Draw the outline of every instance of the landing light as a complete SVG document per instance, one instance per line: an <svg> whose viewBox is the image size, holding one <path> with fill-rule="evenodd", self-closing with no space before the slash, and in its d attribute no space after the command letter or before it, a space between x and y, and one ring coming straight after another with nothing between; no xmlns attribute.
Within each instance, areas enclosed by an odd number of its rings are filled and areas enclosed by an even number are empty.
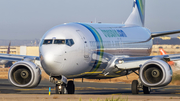
<svg viewBox="0 0 180 101"><path fill-rule="evenodd" d="M125 62L122 60L117 61L120 63L118 64L121 64Z"/></svg>
<svg viewBox="0 0 180 101"><path fill-rule="evenodd" d="M59 86L59 89L61 89L61 86Z"/></svg>
<svg viewBox="0 0 180 101"><path fill-rule="evenodd" d="M59 86L59 89L61 89L61 86Z"/></svg>

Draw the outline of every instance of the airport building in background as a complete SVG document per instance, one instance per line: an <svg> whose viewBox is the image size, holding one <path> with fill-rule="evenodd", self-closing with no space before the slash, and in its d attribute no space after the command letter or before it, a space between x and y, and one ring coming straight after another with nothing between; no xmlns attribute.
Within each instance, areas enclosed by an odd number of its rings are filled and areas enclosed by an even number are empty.
<svg viewBox="0 0 180 101"><path fill-rule="evenodd" d="M38 56L39 56L39 47L37 46L10 46L10 54L23 55ZM0 46L0 53L7 54L7 52L8 46Z"/></svg>

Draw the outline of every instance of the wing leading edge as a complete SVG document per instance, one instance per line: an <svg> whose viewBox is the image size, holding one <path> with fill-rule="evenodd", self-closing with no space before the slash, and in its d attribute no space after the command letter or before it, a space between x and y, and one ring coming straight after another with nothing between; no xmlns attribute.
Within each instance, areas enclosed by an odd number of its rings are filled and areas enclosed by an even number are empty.
<svg viewBox="0 0 180 101"><path fill-rule="evenodd" d="M176 34L180 33L180 30L172 30L170 31L157 32L152 32L151 35L152 38L166 35Z"/></svg>
<svg viewBox="0 0 180 101"><path fill-rule="evenodd" d="M7 54L0 54L0 59L4 60L13 61L30 61L36 64L37 65L41 66L39 57L37 56L33 56L21 55Z"/></svg>

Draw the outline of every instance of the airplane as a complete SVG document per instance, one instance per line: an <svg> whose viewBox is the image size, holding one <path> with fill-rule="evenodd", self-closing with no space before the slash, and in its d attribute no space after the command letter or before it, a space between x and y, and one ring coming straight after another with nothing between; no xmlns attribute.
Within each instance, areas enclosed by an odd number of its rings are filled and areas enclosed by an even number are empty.
<svg viewBox="0 0 180 101"><path fill-rule="evenodd" d="M0 65L4 65L4 64L8 63L8 60L0 60ZM7 51L7 55L8 54L10 53L10 49L11 43L10 41Z"/></svg>
<svg viewBox="0 0 180 101"><path fill-rule="evenodd" d="M180 70L180 61L176 60L177 61L172 61L166 62L171 66L172 66L173 73L174 72L178 72L176 71ZM163 48L159 48L160 54L163 55L167 55L167 54Z"/></svg>
<svg viewBox="0 0 180 101"><path fill-rule="evenodd" d="M124 24L115 24L93 23L69 23L55 26L46 32L41 39L39 46L39 50L40 54L39 57L34 56L8 55L0 55L0 59L4 59L18 61L10 67L8 74L8 78L11 83L15 86L23 88L30 88L38 86L41 80L41 71L37 62L39 60L44 70L49 76L49 81L55 84L55 90L57 94L75 94L75 85L73 80L67 80L70 79L82 78L93 79L102 79L113 78L122 76L126 76L132 73L138 74L139 78L138 80L133 80L131 86L132 94L138 94L141 88L145 94L150 94L150 87L162 87L167 85L171 82L172 78L172 70L170 66L167 62L170 61L180 60L180 54L172 55L149 56L151 52L153 43L152 42L152 38L167 35L173 34L180 33L180 30L157 32L153 33L148 29L144 27L145 13L145 0L134 0L133 10L132 12Z"/></svg>
<svg viewBox="0 0 180 101"><path fill-rule="evenodd" d="M167 55L167 54L163 48L159 48L160 54L163 55ZM175 65L175 62L174 61L170 61L167 63L171 66Z"/></svg>

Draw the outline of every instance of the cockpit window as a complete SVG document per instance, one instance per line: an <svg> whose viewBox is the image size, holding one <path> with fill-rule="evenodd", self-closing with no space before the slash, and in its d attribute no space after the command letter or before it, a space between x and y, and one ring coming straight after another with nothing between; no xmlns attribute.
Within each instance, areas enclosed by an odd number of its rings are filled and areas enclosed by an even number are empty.
<svg viewBox="0 0 180 101"><path fill-rule="evenodd" d="M65 44L65 40L63 39L56 39L55 41L54 39L54 44Z"/></svg>
<svg viewBox="0 0 180 101"><path fill-rule="evenodd" d="M75 42L71 39L66 39L66 43L68 46L72 46L74 43Z"/></svg>
<svg viewBox="0 0 180 101"><path fill-rule="evenodd" d="M44 40L43 44L52 44L53 40L51 39L47 40Z"/></svg>
<svg viewBox="0 0 180 101"><path fill-rule="evenodd" d="M43 41L43 44L65 44L69 46L75 45L74 44L74 43L73 39L53 39L55 40L51 39L47 39Z"/></svg>

